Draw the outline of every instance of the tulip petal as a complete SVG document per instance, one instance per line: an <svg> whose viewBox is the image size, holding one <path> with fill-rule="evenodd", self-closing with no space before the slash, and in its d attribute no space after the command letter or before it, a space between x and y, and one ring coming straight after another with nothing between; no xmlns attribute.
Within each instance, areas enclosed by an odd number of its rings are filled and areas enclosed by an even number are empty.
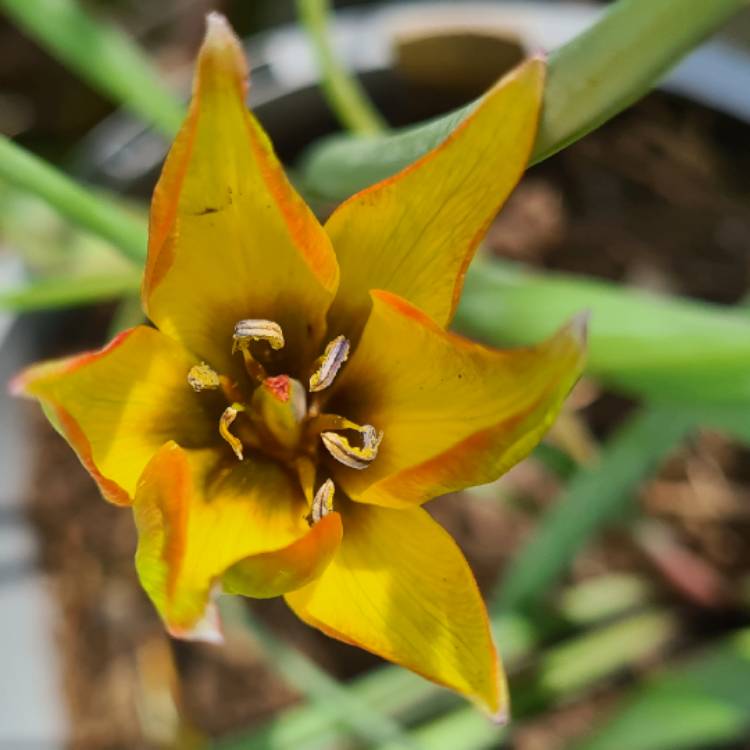
<svg viewBox="0 0 750 750"><path fill-rule="evenodd" d="M270 319L281 326L287 347L274 354L281 370L295 374L288 358L295 354L309 363L316 356L325 323L325 315L337 285L338 269L329 238L310 210L288 182L263 129L245 107L247 71L242 48L223 17L211 13L205 40L198 58L192 103L186 120L169 153L154 194L151 210L148 258L142 292L145 310L158 327L218 370L228 373L233 326L242 319Z"/></svg>
<svg viewBox="0 0 750 750"><path fill-rule="evenodd" d="M133 508L139 536L136 565L141 582L173 636L191 638L210 612L211 592L226 577L228 592L256 596L276 596L308 583L323 571L333 555L341 537L341 521L336 513L310 528L304 519L308 507L301 490L294 480L276 464L265 459L248 457L242 462L227 462L226 456L212 450L188 451L169 441L153 456L139 483Z"/></svg>
<svg viewBox="0 0 750 750"><path fill-rule="evenodd" d="M332 637L365 649L414 671L433 681L463 693L500 719L507 711L507 692L490 631L486 610L470 568L453 539L421 508L398 510L349 503L343 508L344 534L339 551L319 579L302 589L286 595L286 601L301 619Z"/></svg>
<svg viewBox="0 0 750 750"><path fill-rule="evenodd" d="M370 308L369 289L386 289L408 299L444 326L451 321L461 293L465 272L477 246L494 217L522 175L534 141L541 102L545 65L540 59L530 59L497 83L443 143L397 174L358 193L339 206L325 225L334 245L341 270L340 291L330 313L330 332L356 339Z"/></svg>
<svg viewBox="0 0 750 750"><path fill-rule="evenodd" d="M196 394L187 382L187 373L197 361L176 342L152 328L139 326L121 334L101 350L33 366L20 374L11 385L13 392L38 398L53 425L73 447L85 467L97 482L105 498L113 503L127 505L131 503L139 476L151 457L167 439L178 439L191 448L215 443L218 416L212 416L210 408L215 402L211 394Z"/></svg>
<svg viewBox="0 0 750 750"><path fill-rule="evenodd" d="M330 406L356 423L368 423L384 433L377 457L365 470L357 471L337 463L331 467L335 478L354 500L401 508L423 502L441 494L492 481L530 453L548 429L583 368L585 353L585 318L576 319L538 346L504 351L493 350L447 332L407 301L387 292L373 292L373 309L359 344L339 380Z"/></svg>

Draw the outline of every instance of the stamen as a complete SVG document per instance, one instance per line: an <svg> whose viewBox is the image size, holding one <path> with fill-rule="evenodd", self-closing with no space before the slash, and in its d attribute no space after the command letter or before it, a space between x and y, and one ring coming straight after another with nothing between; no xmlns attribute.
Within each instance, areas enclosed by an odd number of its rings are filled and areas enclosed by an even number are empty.
<svg viewBox="0 0 750 750"><path fill-rule="evenodd" d="M281 327L273 321L258 319L244 319L235 324L233 336L232 355L238 351L242 352L245 367L250 377L262 382L267 376L265 368L253 356L250 350L250 342L263 340L268 342L272 349L278 350L284 347L284 339Z"/></svg>
<svg viewBox="0 0 750 750"><path fill-rule="evenodd" d="M204 362L200 364L193 366L188 373L187 377L187 381L194 391L199 392L206 390L214 390L219 388L221 384L219 375L207 364Z"/></svg>
<svg viewBox="0 0 750 750"><path fill-rule="evenodd" d="M276 323L272 321L259 319L246 319L238 322L235 326L233 336L233 343L232 354L239 350L245 350L249 345L250 341L266 340L273 350L278 350L284 347L284 339L281 327Z"/></svg>
<svg viewBox="0 0 750 750"><path fill-rule="evenodd" d="M322 356L314 362L315 370L309 380L309 392L315 392L323 390L332 384L340 368L347 359L350 351L350 342L343 335L339 335L327 345Z"/></svg>
<svg viewBox="0 0 750 750"><path fill-rule="evenodd" d="M379 446L383 437L383 431L378 431L371 425L358 426L354 425L349 429L356 429L362 436L363 443L362 447L352 446L347 438L335 432L322 432L320 436L328 452L341 463L351 468L361 470L367 468L377 455Z"/></svg>
<svg viewBox="0 0 750 750"><path fill-rule="evenodd" d="M244 407L240 404L236 403L225 409L220 418L219 427L220 436L228 443L239 460L243 461L243 444L238 438L229 431L229 428L236 418L239 412L244 411Z"/></svg>
<svg viewBox="0 0 750 750"><path fill-rule="evenodd" d="M312 503L311 511L308 518L311 525L317 524L320 520L333 510L333 500L335 489L333 482L329 477L321 486L316 493Z"/></svg>

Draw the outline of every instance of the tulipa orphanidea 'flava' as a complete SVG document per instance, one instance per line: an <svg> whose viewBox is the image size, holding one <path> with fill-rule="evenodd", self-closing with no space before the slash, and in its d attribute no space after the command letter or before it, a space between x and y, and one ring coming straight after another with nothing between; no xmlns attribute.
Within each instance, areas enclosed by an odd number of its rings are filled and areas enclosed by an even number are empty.
<svg viewBox="0 0 750 750"><path fill-rule="evenodd" d="M420 506L435 496L493 480L528 454L544 434L581 371L584 357L584 323L576 319L538 347L495 351L446 332L461 292L465 270L486 228L522 174L536 133L545 68L542 60L529 59L494 86L444 143L402 172L348 199L321 225L289 183L263 130L246 108L247 70L241 47L224 19L213 13L199 54L191 107L168 156L152 200L148 254L142 290L143 307L155 327L139 326L123 333L101 351L33 366L15 379L14 390L37 398L111 503L133 507L139 538L136 564L141 583L174 637L216 639L221 635L213 597L220 591L255 597L283 596L299 618L333 637L360 646L464 694L501 719L507 714L507 693L483 603L470 569L454 541Z"/></svg>

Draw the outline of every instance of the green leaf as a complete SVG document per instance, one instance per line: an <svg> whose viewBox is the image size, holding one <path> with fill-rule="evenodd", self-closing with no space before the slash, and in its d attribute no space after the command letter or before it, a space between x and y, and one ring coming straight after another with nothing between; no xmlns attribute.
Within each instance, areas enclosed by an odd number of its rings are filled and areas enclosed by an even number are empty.
<svg viewBox="0 0 750 750"><path fill-rule="evenodd" d="M178 130L184 115L184 105L163 83L159 73L132 39L117 28L89 15L73 0L0 0L0 8L25 31L84 80L115 103L122 105L170 137Z"/></svg>
<svg viewBox="0 0 750 750"><path fill-rule="evenodd" d="M30 283L21 289L0 293L0 309L18 311L16 312L82 305L134 294L140 289L141 274L135 271L118 273L113 275L96 275L73 278L59 277L44 279Z"/></svg>
<svg viewBox="0 0 750 750"><path fill-rule="evenodd" d="M125 297L119 301L109 325L107 338L112 339L124 330L131 328L144 323L145 319L140 294L140 282L138 289Z"/></svg>
<svg viewBox="0 0 750 750"><path fill-rule="evenodd" d="M73 223L110 242L125 256L142 264L145 258L147 243L147 229L144 221L128 213L113 199L100 192L96 192L75 181L53 166L0 134L0 180L4 180L14 187L32 194L42 199Z"/></svg>
<svg viewBox="0 0 750 750"><path fill-rule="evenodd" d="M673 410L644 409L633 417L608 441L595 466L580 469L570 480L562 496L544 516L531 538L514 560L501 583L493 610L508 611L523 609L539 602L547 593L554 582L567 571L576 554L605 525L623 517L633 506L634 494L642 481L650 475L660 463L685 437L694 425L692 416Z"/></svg>
<svg viewBox="0 0 750 750"><path fill-rule="evenodd" d="M745 4L742 0L617 0L592 28L574 39L551 55L542 116L532 162L540 161L586 134L631 104L648 91L670 67L705 36L716 29ZM308 153L303 166L304 181L310 191L331 200L339 200L407 166L443 141L473 108L473 102L465 107L435 120L386 135L372 137L334 136L313 147Z"/></svg>
<svg viewBox="0 0 750 750"><path fill-rule="evenodd" d="M631 700L592 737L573 747L577 750L682 750L723 746L728 743L747 739L750 729L750 629L745 629L676 667L672 667L637 690Z"/></svg>
<svg viewBox="0 0 750 750"><path fill-rule="evenodd" d="M565 320L584 309L591 311L587 372L616 388L656 400L691 406L695 403L750 403L750 318L741 310L684 299L652 294L609 283L562 274L532 272L512 264L477 258L468 271L464 293L454 324L464 333L497 346L533 343L549 335Z"/></svg>

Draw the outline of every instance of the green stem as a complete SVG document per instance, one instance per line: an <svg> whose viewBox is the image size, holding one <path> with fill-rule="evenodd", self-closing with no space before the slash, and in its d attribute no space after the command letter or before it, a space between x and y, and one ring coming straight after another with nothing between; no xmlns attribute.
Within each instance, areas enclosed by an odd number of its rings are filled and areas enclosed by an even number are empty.
<svg viewBox="0 0 750 750"><path fill-rule="evenodd" d="M0 178L18 188L40 197L71 221L85 228L115 245L123 254L141 264L145 257L147 242L146 227L142 221L130 215L111 199L79 184L54 167L4 136L0 136Z"/></svg>
<svg viewBox="0 0 750 750"><path fill-rule="evenodd" d="M617 0L591 28L550 55L543 111L532 161L537 162L553 154L597 127L644 95L676 61L746 4L746 0ZM339 200L405 167L442 142L475 106L473 102L463 108L435 120L382 136L366 138L343 135L334 136L312 147L303 163L303 178L308 189L324 198Z"/></svg>
<svg viewBox="0 0 750 750"><path fill-rule="evenodd" d="M163 83L158 72L144 53L128 36L115 27L91 17L73 0L0 0L0 8L24 30L85 81L117 104L121 104L148 123L152 123L166 135L171 136L178 130L184 114L184 105Z"/></svg>
<svg viewBox="0 0 750 750"><path fill-rule="evenodd" d="M356 78L350 75L342 66L333 49L327 29L327 18L330 11L330 3L326 0L297 0L298 15L307 32L314 51L320 73L322 89L328 103L344 127L355 133L366 136L380 133L386 129L387 125L370 101L366 93Z"/></svg>
<svg viewBox="0 0 750 750"><path fill-rule="evenodd" d="M20 312L24 311L65 307L88 304L116 298L121 296L137 294L140 288L141 276L140 272L134 270L120 272L110 275L96 275L70 278L66 277L53 277L33 282L19 289L0 294L0 308Z"/></svg>

